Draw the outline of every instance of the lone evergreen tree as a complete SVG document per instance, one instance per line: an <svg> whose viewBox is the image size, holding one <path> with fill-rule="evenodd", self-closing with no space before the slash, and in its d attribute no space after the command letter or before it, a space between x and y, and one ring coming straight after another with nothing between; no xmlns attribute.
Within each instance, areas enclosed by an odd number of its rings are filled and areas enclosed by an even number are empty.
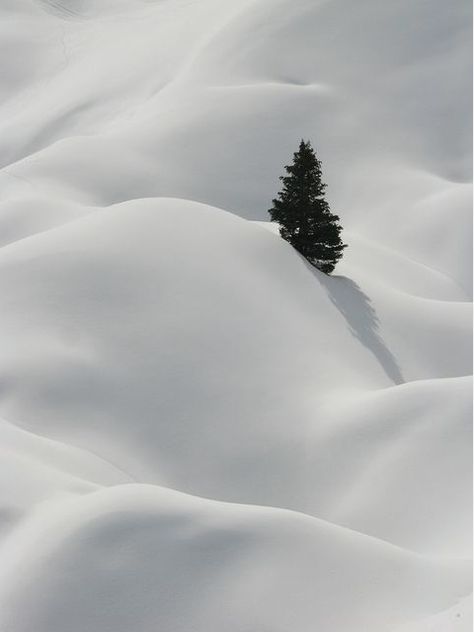
<svg viewBox="0 0 474 632"><path fill-rule="evenodd" d="M288 175L280 177L284 185L269 211L272 220L280 224L280 235L305 257L315 267L328 274L333 271L337 262L342 257L345 246L340 237L341 228L338 223L339 217L331 213L329 205L324 196L326 185L322 181L321 163L318 159L309 141L301 140L298 151L294 153L293 164L285 167Z"/></svg>

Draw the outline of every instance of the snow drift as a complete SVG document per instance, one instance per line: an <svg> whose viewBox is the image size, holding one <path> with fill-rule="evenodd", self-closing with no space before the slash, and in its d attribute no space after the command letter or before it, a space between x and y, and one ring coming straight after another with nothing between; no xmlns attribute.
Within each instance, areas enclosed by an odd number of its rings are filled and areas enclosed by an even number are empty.
<svg viewBox="0 0 474 632"><path fill-rule="evenodd" d="M0 628L13 632L266 630L274 632L461 631L470 630L471 485L470 223L469 144L466 140L469 5L438 2L361 3L257 0L243 3L122 0L118 2L21 1L2 4L1 45L11 64L3 71L0 155L0 437ZM277 186L277 177L301 136L311 136L326 169L331 204L342 220L349 249L333 278L314 270L262 220Z"/></svg>

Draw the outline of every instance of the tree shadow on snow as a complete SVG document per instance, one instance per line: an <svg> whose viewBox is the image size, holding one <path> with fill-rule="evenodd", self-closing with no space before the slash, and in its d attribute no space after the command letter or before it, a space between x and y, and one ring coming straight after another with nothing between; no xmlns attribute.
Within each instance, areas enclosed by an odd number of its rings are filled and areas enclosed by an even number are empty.
<svg viewBox="0 0 474 632"><path fill-rule="evenodd" d="M353 280L343 276L329 277L320 273L315 273L319 281L324 287L331 301L345 319L351 332L375 357L388 377L396 384L401 384L405 382L398 363L380 335L379 328L379 319L370 299ZM316 272L312 266L312 272Z"/></svg>

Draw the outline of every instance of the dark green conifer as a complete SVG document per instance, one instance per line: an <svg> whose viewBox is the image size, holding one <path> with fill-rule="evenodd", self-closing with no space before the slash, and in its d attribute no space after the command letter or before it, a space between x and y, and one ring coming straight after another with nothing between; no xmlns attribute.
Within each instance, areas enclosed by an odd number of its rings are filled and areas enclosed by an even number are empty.
<svg viewBox="0 0 474 632"><path fill-rule="evenodd" d="M302 140L298 151L294 153L293 164L285 167L288 175L279 177L283 185L269 212L272 220L280 224L280 235L286 240L314 266L328 274L333 271L337 262L342 257L345 246L340 237L341 228L338 223L339 217L331 213L329 205L324 196L326 185L322 181L321 163L316 156L310 142Z"/></svg>

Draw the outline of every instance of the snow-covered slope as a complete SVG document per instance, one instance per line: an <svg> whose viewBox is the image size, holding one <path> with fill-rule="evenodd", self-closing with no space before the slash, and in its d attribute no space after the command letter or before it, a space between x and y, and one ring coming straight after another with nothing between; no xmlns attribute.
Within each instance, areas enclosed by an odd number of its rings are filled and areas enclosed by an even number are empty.
<svg viewBox="0 0 474 632"><path fill-rule="evenodd" d="M470 205L468 121L469 9L468 2L286 1L9 0L0 6L2 56L8 60L1 81L0 193L0 629L10 632L181 632L213 630L287 632L464 632L470 629L471 486ZM323 161L332 208L340 214L349 248L332 278L313 270L264 220L280 172L301 136L311 137Z"/></svg>

